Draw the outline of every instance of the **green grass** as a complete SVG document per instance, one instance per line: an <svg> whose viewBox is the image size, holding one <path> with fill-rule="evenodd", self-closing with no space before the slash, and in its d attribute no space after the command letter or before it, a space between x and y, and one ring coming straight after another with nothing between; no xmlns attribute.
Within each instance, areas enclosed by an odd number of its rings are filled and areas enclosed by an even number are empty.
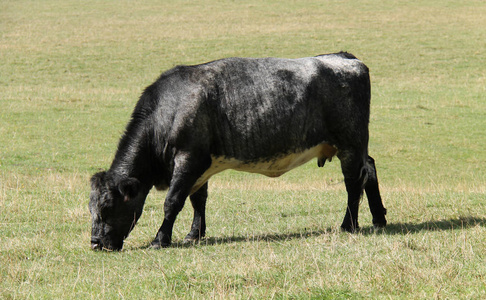
<svg viewBox="0 0 486 300"><path fill-rule="evenodd" d="M0 7L0 299L36 298L235 298L318 299L423 298L478 299L486 297L486 23L486 2L478 0L454 1L214 1L21 1L1 1ZM87 208L90 175L109 166L119 138L141 91L164 70L179 64L193 64L228 56L276 57L303 57L342 50L355 54L370 67L372 79L371 154L376 158L383 199L388 210L389 227L373 233L367 203L363 201L360 219L362 230L359 234L340 233L339 226L345 211L345 192L338 159L320 170L314 161L277 179L228 171L211 179L208 207L208 237L196 246L181 245L193 217L189 204L182 212L174 229L174 247L157 251L147 249L163 218L163 193L150 193L143 216L120 254L90 251L90 216Z"/></svg>

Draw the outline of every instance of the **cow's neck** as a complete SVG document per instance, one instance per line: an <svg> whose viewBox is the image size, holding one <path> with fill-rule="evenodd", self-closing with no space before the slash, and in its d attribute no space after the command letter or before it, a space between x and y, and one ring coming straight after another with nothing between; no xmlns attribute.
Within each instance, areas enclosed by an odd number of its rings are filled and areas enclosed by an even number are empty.
<svg viewBox="0 0 486 300"><path fill-rule="evenodd" d="M117 152L113 161L110 171L122 178L131 177L137 178L144 186L150 188L155 184L153 182L156 170L156 161L153 157L146 134L143 129L137 131L128 129L120 141Z"/></svg>

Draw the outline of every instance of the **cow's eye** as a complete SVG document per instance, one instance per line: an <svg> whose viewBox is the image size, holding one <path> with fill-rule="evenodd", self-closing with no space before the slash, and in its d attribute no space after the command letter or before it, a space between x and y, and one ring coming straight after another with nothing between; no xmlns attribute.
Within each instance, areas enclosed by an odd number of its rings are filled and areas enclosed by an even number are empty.
<svg viewBox="0 0 486 300"><path fill-rule="evenodd" d="M99 207L102 215L103 216L107 215L113 212L114 208L114 200L109 197L104 197L100 203Z"/></svg>

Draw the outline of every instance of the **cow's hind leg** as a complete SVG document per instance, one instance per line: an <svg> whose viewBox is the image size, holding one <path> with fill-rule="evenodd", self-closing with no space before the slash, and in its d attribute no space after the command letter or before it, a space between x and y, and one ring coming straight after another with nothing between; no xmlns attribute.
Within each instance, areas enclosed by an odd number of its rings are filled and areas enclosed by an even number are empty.
<svg viewBox="0 0 486 300"><path fill-rule="evenodd" d="M358 213L360 201L363 191L363 184L366 179L366 170L364 169L363 152L359 151L342 151L338 156L341 161L341 166L344 178L348 199L346 213L341 228L346 231L350 232L354 232L359 229L358 220Z"/></svg>
<svg viewBox="0 0 486 300"><path fill-rule="evenodd" d="M367 181L365 185L365 189L369 204L370 209L373 219L373 225L377 228L385 227L387 223L385 215L387 211L383 204L380 194L377 176L374 160L372 157L368 156L367 163L367 170L368 176Z"/></svg>
<svg viewBox="0 0 486 300"><path fill-rule="evenodd" d="M151 244L153 248L168 247L171 243L173 225L179 212L182 210L185 202L198 178L208 169L211 163L210 157L205 158L201 155L196 156L186 153L184 154L180 154L174 159L175 165L171 182L164 205L164 220L155 238Z"/></svg>
<svg viewBox="0 0 486 300"><path fill-rule="evenodd" d="M185 241L192 242L196 241L205 236L206 227L205 214L206 201L208 195L207 190L209 185L206 183L196 192L192 195L190 197L191 202L194 209L194 216L192 225L189 234L185 237Z"/></svg>

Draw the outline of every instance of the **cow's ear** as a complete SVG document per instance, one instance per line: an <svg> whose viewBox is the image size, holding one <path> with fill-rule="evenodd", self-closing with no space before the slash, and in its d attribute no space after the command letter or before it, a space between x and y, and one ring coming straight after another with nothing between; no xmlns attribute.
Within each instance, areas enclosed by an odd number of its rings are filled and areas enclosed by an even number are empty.
<svg viewBox="0 0 486 300"><path fill-rule="evenodd" d="M124 201L127 202L134 198L138 195L140 187L140 181L135 178L130 177L130 178L123 179L119 184L118 189L119 187L119 191L124 197Z"/></svg>

